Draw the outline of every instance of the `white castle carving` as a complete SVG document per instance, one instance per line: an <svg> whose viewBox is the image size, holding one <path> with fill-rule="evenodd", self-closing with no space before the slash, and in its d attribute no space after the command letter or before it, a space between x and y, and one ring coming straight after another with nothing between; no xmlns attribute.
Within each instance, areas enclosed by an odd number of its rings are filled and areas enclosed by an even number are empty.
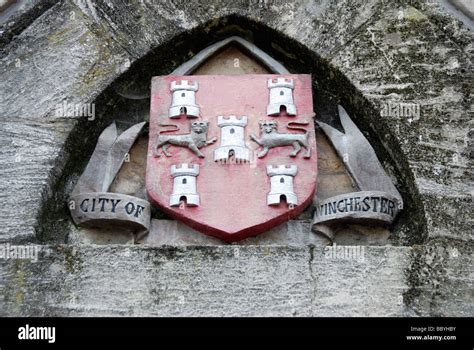
<svg viewBox="0 0 474 350"><path fill-rule="evenodd" d="M173 192L170 198L170 206L179 206L181 199L185 198L187 206L200 206L200 199L196 189L196 179L199 174L199 165L195 164L190 166L189 164L183 163L178 166L174 165L171 166L171 175L174 179L173 188Z"/></svg>
<svg viewBox="0 0 474 350"><path fill-rule="evenodd" d="M290 166L286 165L277 165L279 166L267 165L267 175L270 176L271 185L271 189L267 197L267 205L279 205L282 196L285 196L287 204L292 205L298 205L297 196L294 192L293 185L293 178L297 172L297 166L293 165Z"/></svg>
<svg viewBox="0 0 474 350"><path fill-rule="evenodd" d="M195 94L198 89L198 81L191 82L187 80L183 80L179 81L172 81L171 84L170 89L172 93L172 103L169 109L169 118L178 118L184 114L190 118L194 118L199 117L200 109L195 100Z"/></svg>
<svg viewBox="0 0 474 350"><path fill-rule="evenodd" d="M284 106L288 115L296 116L296 108L294 104L293 97L294 82L293 79L283 78L278 78L274 79L269 79L267 84L269 91L269 103L267 107L267 115L280 115L281 106Z"/></svg>
<svg viewBox="0 0 474 350"><path fill-rule="evenodd" d="M233 152L235 159L242 161L250 161L250 151L245 144L244 131L247 124L247 116L242 116L240 119L232 115L227 118L223 116L218 116L218 121L217 125L221 128L220 146L214 151L214 160L217 161L228 160L230 156L231 152Z"/></svg>

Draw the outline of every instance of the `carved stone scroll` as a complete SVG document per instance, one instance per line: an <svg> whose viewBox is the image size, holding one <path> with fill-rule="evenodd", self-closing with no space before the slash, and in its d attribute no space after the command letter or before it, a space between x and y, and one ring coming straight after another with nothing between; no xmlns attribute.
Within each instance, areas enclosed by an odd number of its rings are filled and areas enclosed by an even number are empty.
<svg viewBox="0 0 474 350"><path fill-rule="evenodd" d="M88 227L107 227L116 225L125 226L142 230L148 230L150 225L150 204L147 200L119 193L107 192L114 179L121 167L130 149L147 123L143 122L133 126L118 136L115 123L113 123L104 130L100 136L98 142L89 162L70 196L68 204L73 221L78 225Z"/></svg>
<svg viewBox="0 0 474 350"><path fill-rule="evenodd" d="M326 123L318 122L319 127L323 130L344 162L349 172L361 191L344 194L329 198L316 198L314 202L316 209L313 220L313 231L323 235L333 241L334 235L331 224L339 221L366 222L388 224L392 223L397 214L403 207L402 197L383 168L372 147L368 141L353 122L342 106L338 106L340 120L344 130L344 134Z"/></svg>
<svg viewBox="0 0 474 350"><path fill-rule="evenodd" d="M82 193L70 198L75 204L70 206L70 211L73 219L76 225L88 227L104 227L117 225L140 229L148 229L150 224L150 203L143 199L123 194L108 192L95 192L91 193Z"/></svg>
<svg viewBox="0 0 474 350"><path fill-rule="evenodd" d="M375 191L362 191L344 194L328 198L317 202L316 210L313 221L313 224L329 223L337 221L350 221L374 223L390 224L397 215L400 209L400 203L398 198L385 192Z"/></svg>

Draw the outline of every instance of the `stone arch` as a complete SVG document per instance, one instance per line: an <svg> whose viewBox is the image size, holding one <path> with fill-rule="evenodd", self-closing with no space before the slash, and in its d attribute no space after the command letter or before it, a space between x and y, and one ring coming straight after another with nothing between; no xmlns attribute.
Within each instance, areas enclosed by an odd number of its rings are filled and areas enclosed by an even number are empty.
<svg viewBox="0 0 474 350"><path fill-rule="evenodd" d="M355 122L368 138L375 149L380 159L396 182L399 189L403 196L406 207L397 221L391 240L394 244L408 244L422 242L426 234L425 222L422 203L417 199L416 188L404 154L399 147L399 143L386 124L379 118L380 110L364 97L363 93L357 89L341 71L327 62L325 58L296 40L288 38L284 34L246 17L230 15L205 23L171 38L162 44L149 50L144 56L134 61L130 68L117 77L107 88L100 92L93 102L97 109L97 121L92 130L89 122L80 119L68 137L66 148L71 151L64 171L55 185L55 192L63 194L63 199L67 198L67 191L80 174L88 159L85 155L91 153L100 132L111 121L116 120L120 129L141 121L147 117L149 105L148 88L152 76L169 73L184 61L190 58L190 52L196 54L214 42L238 35L253 41L255 45L283 64L293 73L311 73L314 78L314 102L318 119L339 128L337 112L337 103L344 105ZM67 211L57 198L49 198L43 207L39 230L39 241L63 240L60 234L53 237L46 233L56 226L58 219L67 220L68 216ZM162 217L161 212L155 211L155 217ZM54 231L59 233L69 229L64 228ZM396 233L409 231L408 235ZM414 215L418 220L410 220ZM76 153L71 150L81 150Z"/></svg>

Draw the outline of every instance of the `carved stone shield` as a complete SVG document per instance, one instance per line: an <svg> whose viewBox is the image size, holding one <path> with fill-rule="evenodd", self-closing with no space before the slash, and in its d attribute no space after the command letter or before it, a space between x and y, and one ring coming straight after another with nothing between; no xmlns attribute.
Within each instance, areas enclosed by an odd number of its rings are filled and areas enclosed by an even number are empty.
<svg viewBox="0 0 474 350"><path fill-rule="evenodd" d="M147 159L146 181L147 191L151 202L167 214L205 234L230 242L256 235L297 216L311 203L316 188L317 174L317 159L311 84L311 75L268 75L261 74L238 76L162 76L153 78L152 83L150 122L150 136Z"/></svg>

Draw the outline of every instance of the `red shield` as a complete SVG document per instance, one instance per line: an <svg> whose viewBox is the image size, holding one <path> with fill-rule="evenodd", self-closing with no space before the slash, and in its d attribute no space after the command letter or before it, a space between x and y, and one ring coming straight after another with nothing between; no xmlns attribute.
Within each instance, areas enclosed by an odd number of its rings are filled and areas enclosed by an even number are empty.
<svg viewBox="0 0 474 350"><path fill-rule="evenodd" d="M317 160L310 75L266 75L220 76L171 76L153 77L152 84L150 123L150 138L147 158L146 185L150 200L167 214L205 234L230 242L256 235L297 216L311 203L316 188L317 172Z"/></svg>

